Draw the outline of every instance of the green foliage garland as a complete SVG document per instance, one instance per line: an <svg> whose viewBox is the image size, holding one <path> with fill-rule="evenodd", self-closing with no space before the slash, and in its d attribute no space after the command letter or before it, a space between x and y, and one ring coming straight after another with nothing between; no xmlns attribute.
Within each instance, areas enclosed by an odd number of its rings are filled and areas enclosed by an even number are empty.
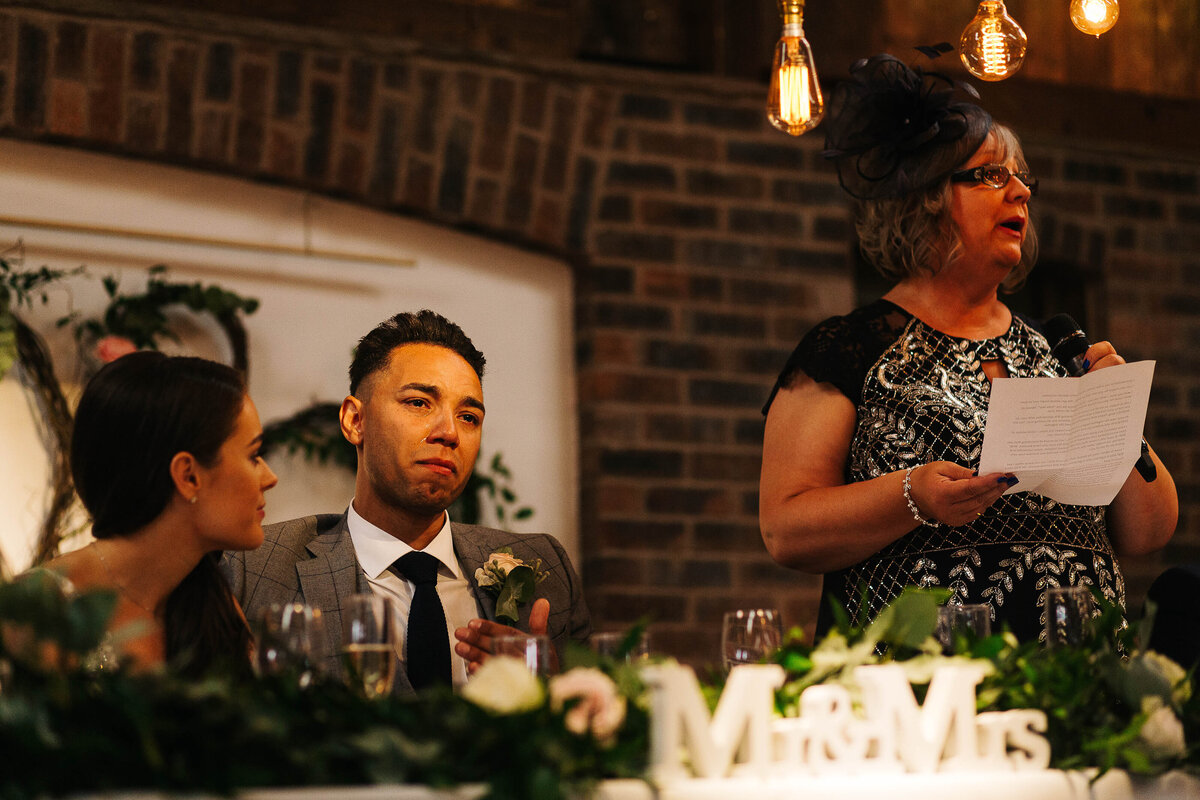
<svg viewBox="0 0 1200 800"><path fill-rule="evenodd" d="M1094 617L1089 638L1079 646L1050 648L1036 641L1020 643L1008 632L977 639L960 637L951 656L942 655L942 646L934 637L939 606L948 596L947 590L922 590L909 588L864 628L851 627L840 613L838 627L816 646L806 646L801 630L795 630L773 660L785 667L789 679L776 696L780 712L795 715L802 690L817 683L838 682L854 688L853 670L855 666L891 662L904 667L917 698L922 700L935 667L968 659L983 667L986 675L977 692L977 710L1038 709L1046 713L1052 768L1068 770L1096 767L1102 772L1116 767L1140 775L1155 775L1177 768L1200 769L1200 753L1195 745L1180 753L1165 746L1149 729L1182 730L1188 743L1200 739L1200 702L1192 691L1193 675L1159 654L1138 649L1139 632L1124 625L1120 610L1097 594L1098 616Z"/></svg>
<svg viewBox="0 0 1200 800"><path fill-rule="evenodd" d="M340 404L329 402L317 402L287 418L270 422L264 426L262 454L268 457L283 447L289 454L301 453L307 461L316 461L321 464L329 463L353 471L357 468L357 455L355 447L342 436L339 423Z"/></svg>
<svg viewBox="0 0 1200 800"><path fill-rule="evenodd" d="M12 583L0 585L0 750L7 764L0 772L0 797L18 799L120 789L229 793L247 787L419 783L441 788L465 783L485 783L491 800L561 800L603 778L640 776L646 767L648 718L644 707L628 702L625 722L616 741L608 745L565 728L566 707L556 712L548 702L514 714L496 714L442 688L411 698L368 699L339 682L323 680L301 689L295 676L281 675L240 682L216 674L200 682L186 682L165 674L131 674L123 670L88 672L77 667L99 640L116 598L109 591L66 596L50 573L35 571ZM630 668L604 664L633 699L643 690Z"/></svg>
<svg viewBox="0 0 1200 800"><path fill-rule="evenodd" d="M248 368L247 337L239 313L252 314L258 309L259 300L244 297L214 285L169 282L163 279L168 267L163 265L156 265L150 268L145 292L137 294L120 294L118 280L110 275L103 278L102 282L109 301L102 318L78 321L73 314L59 320L60 327L75 322L75 336L78 341L95 341L107 335L123 336L140 349L158 349L161 338L179 342L177 335L169 328L165 308L174 305L181 305L195 312L209 314L217 321L230 341L234 356L234 368L246 374Z"/></svg>
<svg viewBox="0 0 1200 800"><path fill-rule="evenodd" d="M49 433L51 473L50 502L38 536L35 558L40 560L56 552L63 520L74 498L74 489L69 468L68 453L72 415L55 373L47 347L41 338L17 313L18 308L32 308L36 299L45 304L49 299L47 289L54 282L83 273L83 267L67 270L51 269L45 266L34 270L19 269L23 261L23 246L19 241L13 250L15 257L11 260L0 257L0 380L16 362L22 366ZM7 568L0 557L0 578L6 574Z"/></svg>
<svg viewBox="0 0 1200 800"><path fill-rule="evenodd" d="M502 454L498 452L493 455L488 470L482 470L477 466L469 479L463 493L450 508L450 518L475 525L481 520L483 504L489 501L500 525L505 526L510 520L517 521L530 518L534 512L532 508L518 505L518 499L511 487L511 472L503 460Z"/></svg>

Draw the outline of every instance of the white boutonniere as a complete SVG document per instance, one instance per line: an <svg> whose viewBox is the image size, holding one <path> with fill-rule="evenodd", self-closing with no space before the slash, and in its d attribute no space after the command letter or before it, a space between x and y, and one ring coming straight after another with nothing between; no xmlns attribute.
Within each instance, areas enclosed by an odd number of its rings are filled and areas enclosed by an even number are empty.
<svg viewBox="0 0 1200 800"><path fill-rule="evenodd" d="M541 570L541 559L537 559L530 565L513 555L511 548L504 547L492 553L482 567L476 570L475 579L480 587L497 597L496 616L516 624L519 618L518 604L529 603L533 598L536 585L548 576L548 572Z"/></svg>

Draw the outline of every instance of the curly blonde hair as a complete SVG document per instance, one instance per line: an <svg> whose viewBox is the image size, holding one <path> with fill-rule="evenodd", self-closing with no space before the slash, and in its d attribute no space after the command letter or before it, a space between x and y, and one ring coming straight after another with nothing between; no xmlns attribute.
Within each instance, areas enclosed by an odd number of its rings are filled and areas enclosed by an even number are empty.
<svg viewBox="0 0 1200 800"><path fill-rule="evenodd" d="M924 274L934 274L958 255L962 247L959 233L950 218L951 183L948 175L928 190L894 198L862 200L857 203L855 224L861 250L865 258L885 277L898 281ZM1036 231L1031 217L1028 222L1020 260L1001 284L1009 293L1021 287L1036 262L1038 247ZM995 149L998 161L1005 162L1014 157L1020 170L1028 169L1021 145L1014 132L1004 125L994 123L985 142Z"/></svg>

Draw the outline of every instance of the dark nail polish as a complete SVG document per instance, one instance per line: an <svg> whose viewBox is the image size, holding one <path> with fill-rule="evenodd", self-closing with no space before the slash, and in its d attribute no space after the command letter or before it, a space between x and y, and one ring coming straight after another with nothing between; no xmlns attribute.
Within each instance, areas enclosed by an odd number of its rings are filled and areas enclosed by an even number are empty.
<svg viewBox="0 0 1200 800"><path fill-rule="evenodd" d="M1083 363L1083 369L1085 372L1090 369L1091 363L1090 365L1090 360L1086 359L1085 359Z"/></svg>
<svg viewBox="0 0 1200 800"><path fill-rule="evenodd" d="M1010 487L1015 485L1020 481L1015 475L1006 477L1006 481Z"/></svg>
<svg viewBox="0 0 1200 800"><path fill-rule="evenodd" d="M997 483L1000 484L1007 484L1009 479L1005 476L1001 476L997 478Z"/></svg>

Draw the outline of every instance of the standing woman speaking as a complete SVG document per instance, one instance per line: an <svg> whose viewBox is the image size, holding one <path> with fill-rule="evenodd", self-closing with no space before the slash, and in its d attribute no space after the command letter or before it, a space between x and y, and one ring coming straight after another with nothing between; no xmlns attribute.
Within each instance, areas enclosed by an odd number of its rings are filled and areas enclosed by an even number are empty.
<svg viewBox="0 0 1200 800"><path fill-rule="evenodd" d="M999 300L999 289L1013 289L1026 278L1036 258L1036 242L1028 207L1037 189L1016 136L975 103L956 100L955 89L967 88L940 75L915 71L888 54L859 61L831 98L825 156L834 159L842 187L856 199L856 229L864 256L896 285L881 299L844 316L827 319L808 333L792 353L767 401L760 493L760 523L765 545L777 563L824 576L817 635L831 628L830 600L845 606L853 623L865 624L909 585L949 588L952 603L986 603L994 622L1007 624L1020 639L1037 639L1043 627L1042 594L1046 586L1089 584L1124 608L1124 584L1116 554L1142 554L1165 546L1177 524L1178 502L1172 477L1153 453L1158 478L1148 483L1133 471L1109 507L1069 506L1030 492L1003 493L1017 482L1010 474L977 475L992 378L1065 376L1042 334ZM1098 342L1087 350L1088 371L1125 363L1110 343Z"/></svg>

